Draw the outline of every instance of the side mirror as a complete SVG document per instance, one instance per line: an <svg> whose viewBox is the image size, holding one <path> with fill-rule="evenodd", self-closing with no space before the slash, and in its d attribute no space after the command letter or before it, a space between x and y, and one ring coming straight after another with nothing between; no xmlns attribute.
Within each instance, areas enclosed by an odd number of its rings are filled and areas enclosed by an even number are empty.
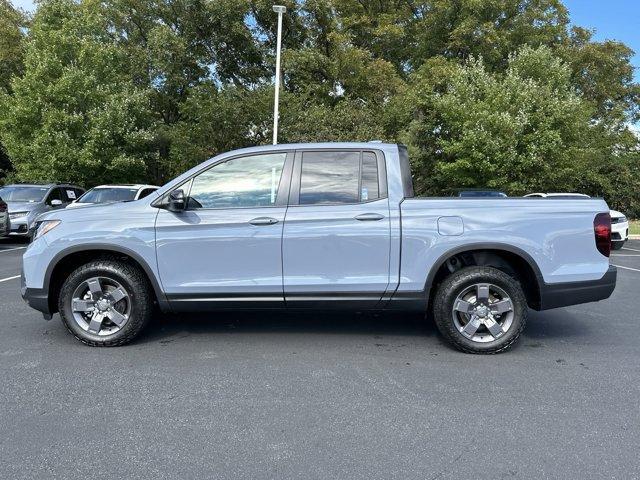
<svg viewBox="0 0 640 480"><path fill-rule="evenodd" d="M176 212L183 211L185 208L185 197L184 192L181 188L173 191L169 194L167 208L169 211Z"/></svg>
<svg viewBox="0 0 640 480"><path fill-rule="evenodd" d="M52 207L57 207L62 205L64 203L61 200L57 199L53 199L50 204L51 204Z"/></svg>

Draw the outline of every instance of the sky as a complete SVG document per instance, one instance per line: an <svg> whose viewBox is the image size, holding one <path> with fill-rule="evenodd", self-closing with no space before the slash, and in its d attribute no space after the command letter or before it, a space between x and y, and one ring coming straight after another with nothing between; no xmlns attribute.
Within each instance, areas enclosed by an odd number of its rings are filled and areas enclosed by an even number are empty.
<svg viewBox="0 0 640 480"><path fill-rule="evenodd" d="M636 52L633 63L636 68L635 75L636 81L640 81L640 0L564 0L564 3L569 10L572 23L595 30L595 39L600 41L609 39L622 41ZM14 5L30 11L34 8L33 0L11 0Z"/></svg>

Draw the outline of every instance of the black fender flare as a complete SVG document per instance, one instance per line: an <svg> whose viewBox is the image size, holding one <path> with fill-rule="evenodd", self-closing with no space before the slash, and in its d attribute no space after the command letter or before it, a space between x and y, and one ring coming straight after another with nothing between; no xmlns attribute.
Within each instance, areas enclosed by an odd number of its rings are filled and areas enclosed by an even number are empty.
<svg viewBox="0 0 640 480"><path fill-rule="evenodd" d="M170 310L169 305L159 280L146 260L135 251L123 246L106 243L90 243L86 244L82 244L69 247L57 253L49 264L45 273L43 285L43 289L46 293L50 291L50 286L51 278L55 269L63 259L75 253L93 251L112 252L115 254L122 254L133 258L142 268L149 280L151 284L160 307L164 311Z"/></svg>

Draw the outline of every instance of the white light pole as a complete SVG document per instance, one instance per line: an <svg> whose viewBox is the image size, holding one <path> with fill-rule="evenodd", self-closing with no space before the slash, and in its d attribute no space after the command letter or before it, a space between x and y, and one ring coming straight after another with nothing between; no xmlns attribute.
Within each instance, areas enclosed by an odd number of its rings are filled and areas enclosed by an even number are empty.
<svg viewBox="0 0 640 480"><path fill-rule="evenodd" d="M275 91L274 110L273 135L273 145L277 144L278 127L279 107L280 72L281 43L282 27L282 17L286 10L286 6L274 5L272 10L278 14L277 39L276 62Z"/></svg>

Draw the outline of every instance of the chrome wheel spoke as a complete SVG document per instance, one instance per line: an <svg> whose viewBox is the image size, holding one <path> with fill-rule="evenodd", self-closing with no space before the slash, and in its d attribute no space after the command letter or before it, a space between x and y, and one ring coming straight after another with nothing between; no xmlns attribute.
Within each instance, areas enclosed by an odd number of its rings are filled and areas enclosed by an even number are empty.
<svg viewBox="0 0 640 480"><path fill-rule="evenodd" d="M470 338L476 333L481 324L480 319L477 317L473 316L469 321L464 327L461 332L466 336Z"/></svg>
<svg viewBox="0 0 640 480"><path fill-rule="evenodd" d="M497 339L499 337L504 333L501 326L493 319L489 317L484 320L484 323L487 328L492 336Z"/></svg>
<svg viewBox="0 0 640 480"><path fill-rule="evenodd" d="M488 303L489 297L489 293L490 289L488 284L480 284L478 285L477 286L477 301L480 302Z"/></svg>
<svg viewBox="0 0 640 480"><path fill-rule="evenodd" d="M96 299L103 294L99 279L97 278L93 278L87 281L87 283L90 291L93 298Z"/></svg>
<svg viewBox="0 0 640 480"><path fill-rule="evenodd" d="M454 310L464 313L470 313L474 310L474 306L472 303L459 299L455 302L454 306Z"/></svg>
<svg viewBox="0 0 640 480"><path fill-rule="evenodd" d="M90 321L88 330L92 333L97 334L99 333L102 325L103 318L104 318L102 314L100 313L96 313L91 317L91 321Z"/></svg>
<svg viewBox="0 0 640 480"><path fill-rule="evenodd" d="M513 310L513 306L510 299L506 299L497 302L490 305L490 307L492 314L503 314Z"/></svg>
<svg viewBox="0 0 640 480"><path fill-rule="evenodd" d="M125 291L121 288L118 288L108 293L111 297L114 304L123 299L127 297L127 295Z"/></svg>
<svg viewBox="0 0 640 480"><path fill-rule="evenodd" d="M127 317L119 312L112 308L110 310L106 312L106 316L113 322L117 325L119 326L123 325L126 321Z"/></svg>
<svg viewBox="0 0 640 480"><path fill-rule="evenodd" d="M72 308L74 312L84 312L93 311L95 304L93 300L86 300L75 298L73 301Z"/></svg>

